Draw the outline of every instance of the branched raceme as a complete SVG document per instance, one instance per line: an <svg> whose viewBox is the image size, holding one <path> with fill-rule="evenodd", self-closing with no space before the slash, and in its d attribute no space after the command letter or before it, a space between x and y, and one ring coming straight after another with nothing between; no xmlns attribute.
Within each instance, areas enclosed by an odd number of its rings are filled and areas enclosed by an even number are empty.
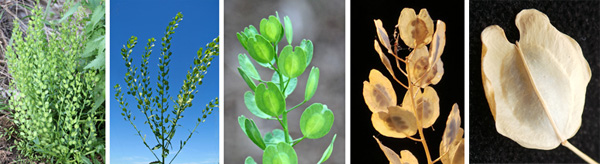
<svg viewBox="0 0 600 164"><path fill-rule="evenodd" d="M46 161L50 163L80 163L97 162L104 157L104 122L105 108L101 105L96 105L95 101L104 93L93 89L104 85L99 76L104 71L87 69L79 69L85 66L81 63L84 46L90 39L79 34L78 25L86 20L81 16L66 16L64 20L50 26L51 32L46 32L46 22L44 12L37 6L33 11L25 34L19 29L20 24L15 21L11 46L7 47L6 53L9 65L9 71L14 79L11 83L11 89L18 90L9 101L10 108L14 110L14 121L18 127L18 135L20 139L16 141L17 149L23 156L33 161ZM99 104L104 104L103 98Z"/></svg>
<svg viewBox="0 0 600 164"><path fill-rule="evenodd" d="M423 130L432 126L440 115L439 98L435 89L431 87L440 81L444 72L441 57L446 42L445 33L446 24L438 19L435 32L433 22L426 9L421 9L418 16L412 8L404 8L400 15L393 38L395 42L391 44L387 33L380 19L374 20L379 40L374 40L374 47L384 65L394 80L407 90L401 104L397 103L396 93L389 79L376 69L371 70L368 81L364 81L363 96L368 107L373 113L371 120L375 129L386 137L401 138L408 138L421 143L425 151L427 163L434 163L440 161L444 163L464 163L464 147L463 130L460 126L461 120L458 105L454 104L446 122L446 127L443 134L439 149L440 157L432 160ZM383 145L375 136L374 138L391 163L418 163L417 158L408 150L402 150L399 155L393 150ZM403 83L396 77L393 66L383 50L381 44L387 50L387 54L392 55L395 60L397 69L407 78L407 84ZM401 58L398 53L401 40L412 50L408 56ZM400 66L405 63L405 70ZM418 132L419 138L414 137Z"/></svg>
<svg viewBox="0 0 600 164"><path fill-rule="evenodd" d="M240 127L250 140L263 150L262 162L266 164L275 163L281 163L298 164L298 159L294 146L305 139L320 139L329 133L334 121L334 114L326 105L319 103L314 103L306 108L302 113L299 124L303 136L294 139L289 133L288 115L307 102L314 96L317 89L320 73L318 67L312 67L307 82L304 100L291 108L287 108L287 99L296 88L298 78L309 66L313 56L313 43L309 40L303 39L298 46L292 47L292 40L293 34L291 21L287 15L283 18L283 26L280 18L277 14L262 19L260 23L260 33L252 24L237 34L238 40L247 51L252 59L261 66L274 71L270 79L262 79L254 64L246 54L238 54L239 64L238 71L251 90L244 93L244 101L248 110L258 118L272 121L281 125L282 129L274 129L263 136L260 132L258 127L253 120L242 115L238 117ZM334 135L330 145L325 149L322 157L317 163L321 163L327 160L331 154L336 135ZM278 45L285 33L287 44L279 52ZM251 164L256 163L252 157L248 156L244 163Z"/></svg>
<svg viewBox="0 0 600 164"><path fill-rule="evenodd" d="M192 106L192 101L198 92L197 87L203 84L202 80L206 74L213 58L219 55L219 37L215 38L212 42L208 43L204 49L200 48L194 58L176 98L171 97L169 93L169 65L171 61L172 55L171 49L172 37L181 20L183 20L183 15L179 12L167 26L164 35L161 39L161 46L156 87L153 91L150 82L150 76L148 70L150 56L156 40L153 38L149 38L142 57L141 63L139 67L132 65L133 61L131 55L137 43L137 37L133 36L126 43L121 50L122 57L125 62L126 70L124 80L126 83L126 89L124 94L120 85L115 85L116 92L115 97L119 104L125 121L128 121L133 127L143 143L155 157L156 161L151 163L171 163L177 156L195 132L200 123L204 122L208 115L212 114L214 108L218 108L219 100L220 99L216 98L207 104L198 118L195 126L189 133L186 139L176 143L171 142L178 128L183 126L178 122L184 117L183 112ZM138 111L143 115L144 122L152 131L151 138L146 138L146 136L135 124L136 117L131 113ZM131 110L127 97L133 97L136 106L138 110ZM169 160L166 158L173 153L175 155ZM170 102L175 103L170 110ZM159 151L158 154L154 151Z"/></svg>

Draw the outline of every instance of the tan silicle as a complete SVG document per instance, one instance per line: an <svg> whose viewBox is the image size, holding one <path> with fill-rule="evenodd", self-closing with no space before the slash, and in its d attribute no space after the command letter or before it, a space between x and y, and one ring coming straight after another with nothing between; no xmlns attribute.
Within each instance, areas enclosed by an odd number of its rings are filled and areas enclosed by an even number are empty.
<svg viewBox="0 0 600 164"><path fill-rule="evenodd" d="M483 84L487 99L499 133L511 139L526 148L546 150L551 150L562 144L590 163L597 163L572 145L567 140L575 135L581 124L585 100L586 88L591 76L590 68L578 43L573 39L557 30L546 15L535 9L526 9L517 14L515 22L520 32L520 40L513 44L508 41L502 29L496 25L489 26L481 32L482 48L482 55L481 64Z"/></svg>
<svg viewBox="0 0 600 164"><path fill-rule="evenodd" d="M422 143L425 152L428 164L434 163L439 161L446 164L464 164L464 142L459 109L457 103L452 107L452 111L448 118L442 141L439 150L440 157L432 159L423 131L433 125L440 115L440 99L435 89L431 86L437 84L441 79L444 73L443 64L441 58L446 41L445 32L446 24L440 20L436 20L434 32L434 23L426 9L420 9L418 16L412 8L404 8L401 12L397 26L398 33L394 34L392 43L383 25L382 21L378 19L374 20L378 38L374 42L374 47L387 71L395 82L403 86L406 92L397 94L390 80L378 70L372 69L369 75L369 79L363 83L363 97L372 114L371 120L374 128L383 136L395 138L407 138ZM374 136L380 147L391 164L418 163L417 158L408 150L400 150L400 155L382 143ZM401 82L396 76L393 65L387 55L391 55L396 67L407 79L406 83ZM404 57L400 57L398 47L402 42L412 51ZM401 105L397 101L397 95L403 95ZM411 137L418 133L419 137Z"/></svg>

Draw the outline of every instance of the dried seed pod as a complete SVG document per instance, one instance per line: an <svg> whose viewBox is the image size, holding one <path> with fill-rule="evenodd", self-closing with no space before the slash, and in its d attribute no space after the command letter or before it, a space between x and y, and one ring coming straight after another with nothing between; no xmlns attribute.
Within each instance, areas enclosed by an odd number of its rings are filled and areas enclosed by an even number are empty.
<svg viewBox="0 0 600 164"><path fill-rule="evenodd" d="M418 164L418 161L414 155L408 150L402 150L400 153L402 164Z"/></svg>
<svg viewBox="0 0 600 164"><path fill-rule="evenodd" d="M388 53L393 54L394 54L392 50L388 35L387 34L386 30L383 27L383 25L380 19L375 19L374 21L376 28L378 37L380 41L388 51Z"/></svg>
<svg viewBox="0 0 600 164"><path fill-rule="evenodd" d="M377 52L378 53L381 60L384 65L391 75L394 76L394 72L390 61L387 57L382 51L377 40L374 40L374 47Z"/></svg>
<svg viewBox="0 0 600 164"><path fill-rule="evenodd" d="M515 44L511 44L506 38L502 29L495 25L486 28L481 34L482 46L482 77L487 99L496 123L496 128L499 133L513 140L522 146L528 148L547 150L556 148L560 143L575 135L581 124L581 117L584 105L586 88L591 76L589 65L583 56L581 48L575 40L557 30L550 22L546 15L534 9L528 9L520 12L517 16L515 21L520 33L521 40Z"/></svg>
<svg viewBox="0 0 600 164"><path fill-rule="evenodd" d="M390 164L418 164L418 161L414 155L408 150L402 150L400 153L400 154L402 158L400 158L400 156L388 147L382 144L378 139L379 138L374 137L375 139L378 143L380 147L390 162Z"/></svg>
<svg viewBox="0 0 600 164"><path fill-rule="evenodd" d="M442 76L444 72L443 68L443 64L441 60L437 60L436 63L429 63L431 57L427 49L428 48L424 46L419 48L414 49L408 57L407 72L410 78L410 82L419 87L423 88L427 86L432 84L436 84L440 81Z"/></svg>
<svg viewBox="0 0 600 164"><path fill-rule="evenodd" d="M444 22L440 20L437 20L436 29L436 30L433 36L433 40L431 43L429 52L431 53L430 56L429 61L430 63L434 63L442 59L440 58L443 52L446 42L446 35L445 37L446 26Z"/></svg>
<svg viewBox="0 0 600 164"><path fill-rule="evenodd" d="M410 96L410 91L406 93L403 100L402 107L411 109L416 112L416 117L420 120L422 124L422 128L428 128L432 126L435 122L439 116L439 98L436 91L431 87L427 86L422 93L419 88L413 87L413 94L415 94L413 97L416 104L417 104L413 110L413 105Z"/></svg>
<svg viewBox="0 0 600 164"><path fill-rule="evenodd" d="M393 150L386 146L382 144L379 140L379 139L374 136L373 137L378 143L381 149L384 153L389 161L390 161L390 164L402 164L402 162L398 154L393 151Z"/></svg>
<svg viewBox="0 0 600 164"><path fill-rule="evenodd" d="M372 116L372 122L375 129L384 136L398 138L404 138L408 136L412 136L416 134L417 130L416 118L413 112L406 108L398 106L389 107L387 113L386 111L374 112Z"/></svg>
<svg viewBox="0 0 600 164"><path fill-rule="evenodd" d="M460 128L461 122L461 120L459 108L456 102L453 106L451 111L446 122L446 126L443 134L442 139L440 146L440 154L443 154L443 152L449 151L450 148L457 143L457 141L461 140L464 132L462 128Z"/></svg>
<svg viewBox="0 0 600 164"><path fill-rule="evenodd" d="M457 140L451 145L446 154L443 153L445 153L446 152L441 152L441 146L440 149L440 154L444 154L444 155L439 159L441 159L440 161L444 164L464 164L464 140L463 138L459 138L461 139ZM461 131L461 136L462 134L462 129L460 129Z"/></svg>
<svg viewBox="0 0 600 164"><path fill-rule="evenodd" d="M375 69L372 69L369 75L369 81L364 81L363 92L363 96L367 105L372 112L375 113L382 111L387 112L388 107L392 106L396 106L397 100L396 94L391 83L388 78L383 75L382 73Z"/></svg>
<svg viewBox="0 0 600 164"><path fill-rule="evenodd" d="M426 45L430 43L432 39L433 32L433 21L429 15L426 9L421 9L418 16L415 13L414 9L410 8L404 8L401 12L400 16L398 20L398 29L400 32L400 36L404 43L411 48L418 48Z"/></svg>

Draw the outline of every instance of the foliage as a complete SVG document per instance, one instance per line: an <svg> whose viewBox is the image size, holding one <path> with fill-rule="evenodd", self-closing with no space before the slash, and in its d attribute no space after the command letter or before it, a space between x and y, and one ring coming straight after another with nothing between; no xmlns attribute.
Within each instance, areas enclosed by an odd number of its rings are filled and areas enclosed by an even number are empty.
<svg viewBox="0 0 600 164"><path fill-rule="evenodd" d="M297 155L293 147L304 139L316 139L324 137L330 130L334 121L333 113L326 105L319 103L314 103L305 109L301 116L299 124L303 136L295 139L289 134L288 114L310 100L314 95L317 89L320 72L317 67L312 67L307 82L304 100L288 110L286 99L296 88L299 76L304 73L311 61L313 54L313 43L309 40L302 40L299 46L292 47L292 25L288 16L284 17L284 27L277 13L261 20L260 25L260 34L254 26L250 25L236 35L239 41L249 54L260 66L268 68L274 71L270 81L263 80L250 59L246 54L238 54L239 64L238 71L251 90L246 92L244 96L244 101L249 111L261 119L277 120L283 129L275 129L263 136L253 120L242 115L237 118L241 128L251 141L264 151L262 159L264 164L275 163L298 163ZM323 162L329 158L333 149L334 135L330 145L325 151L319 163ZM285 33L287 44L277 56L278 44L282 39ZM245 161L246 164L256 163L252 157L248 156ZM254 81L259 82L257 86Z"/></svg>
<svg viewBox="0 0 600 164"><path fill-rule="evenodd" d="M46 32L44 14L38 6L32 12L27 30L27 35L23 39L19 23L15 22L13 31L12 46L7 47L7 57L9 65L9 70L14 79L11 83L11 89L19 90L9 102L10 108L14 109L14 121L19 127L18 136L22 139L17 141L17 150L26 157L33 160L44 160L54 163L87 163L96 162L99 157L104 155L104 106L94 106L94 100L103 95L102 91L94 91L95 87L104 85L99 76L104 74L102 70L81 70L82 64L80 63L84 45L88 42L87 37L79 35L78 26L81 22L87 22L76 16L69 16L63 21L51 27L53 32Z"/></svg>
<svg viewBox="0 0 600 164"><path fill-rule="evenodd" d="M434 88L430 86L439 83L444 72L441 57L446 42L445 31L446 25L442 20L437 21L435 33L433 29L434 25L426 9L422 9L417 16L412 8L403 8L397 26L398 33L394 33L395 43L391 43L381 20L374 20L379 40L374 40L374 47L384 65L395 81L407 90L400 106L397 102L396 93L389 79L376 69L371 70L368 81L364 81L363 96L366 104L373 113L371 120L375 129L384 136L396 138L409 138L422 144L429 164L439 161L443 163L464 163L464 147L463 130L460 126L461 120L458 105L454 104L448 117L439 150L440 158L432 160L423 130L432 126L439 116L439 98ZM399 155L395 152L381 143L378 139L374 137L390 162L391 163L418 163L417 158L408 150L402 150ZM397 68L407 79L407 85L398 80L394 72L394 68L381 47L380 44L394 57ZM413 51L404 58L399 57L398 47L402 40ZM406 69L401 68L399 63L405 63ZM419 133L419 138L410 137Z"/></svg>
<svg viewBox="0 0 600 164"><path fill-rule="evenodd" d="M165 163L168 156L173 149L174 151L172 140L176 132L177 128L183 126L177 122L184 117L183 113L187 108L192 107L192 102L194 95L198 93L197 87L202 84L202 80L211 64L214 57L218 56L219 48L219 37L215 38L212 42L208 43L204 49L200 48L190 68L175 100L169 95L169 65L172 53L170 50L171 46L172 36L183 17L182 13L178 13L172 20L167 27L164 36L161 40L162 47L160 51L158 78L156 85L156 89L152 90L150 83L150 76L148 70L149 60L155 40L154 38L149 38L139 67L132 65L133 61L131 56L133 49L137 43L137 37L133 36L130 38L121 50L121 54L125 63L127 70L124 79L127 84L125 90L127 95L134 97L137 108L144 116L144 124L148 125L152 131L156 144L150 144L146 139L146 135L141 132L134 123L136 117L132 115L132 110L128 108L129 103L126 100L119 84L115 85L116 92L115 98L121 106L123 112L121 113L125 120L130 122L145 146L151 151L156 158L155 163ZM214 100L210 101L202 111L202 115L197 119L197 123L186 139L179 142L179 146L177 151L169 163L174 160L192 136L200 123L204 122L208 115L212 113L214 108L218 108L219 99L215 98ZM173 108L169 111L169 98L174 104ZM156 149L160 151L160 156L155 153ZM152 96L154 92L156 96Z"/></svg>

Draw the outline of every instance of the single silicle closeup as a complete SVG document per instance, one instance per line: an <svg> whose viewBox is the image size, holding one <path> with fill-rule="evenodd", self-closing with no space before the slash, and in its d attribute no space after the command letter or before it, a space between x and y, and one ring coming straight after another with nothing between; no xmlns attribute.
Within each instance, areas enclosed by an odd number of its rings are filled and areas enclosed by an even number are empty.
<svg viewBox="0 0 600 164"><path fill-rule="evenodd" d="M581 47L573 38L557 30L551 23L547 15L535 9L526 9L517 14L515 21L521 39L514 44L508 41L501 26L493 25L485 28L481 34L482 46L482 53L481 64L483 85L490 109L495 121L497 131L525 148L545 150L554 149L562 144L590 163L597 163L572 145L567 140L575 135L581 126L587 86L591 77L590 67L583 55Z"/></svg>

